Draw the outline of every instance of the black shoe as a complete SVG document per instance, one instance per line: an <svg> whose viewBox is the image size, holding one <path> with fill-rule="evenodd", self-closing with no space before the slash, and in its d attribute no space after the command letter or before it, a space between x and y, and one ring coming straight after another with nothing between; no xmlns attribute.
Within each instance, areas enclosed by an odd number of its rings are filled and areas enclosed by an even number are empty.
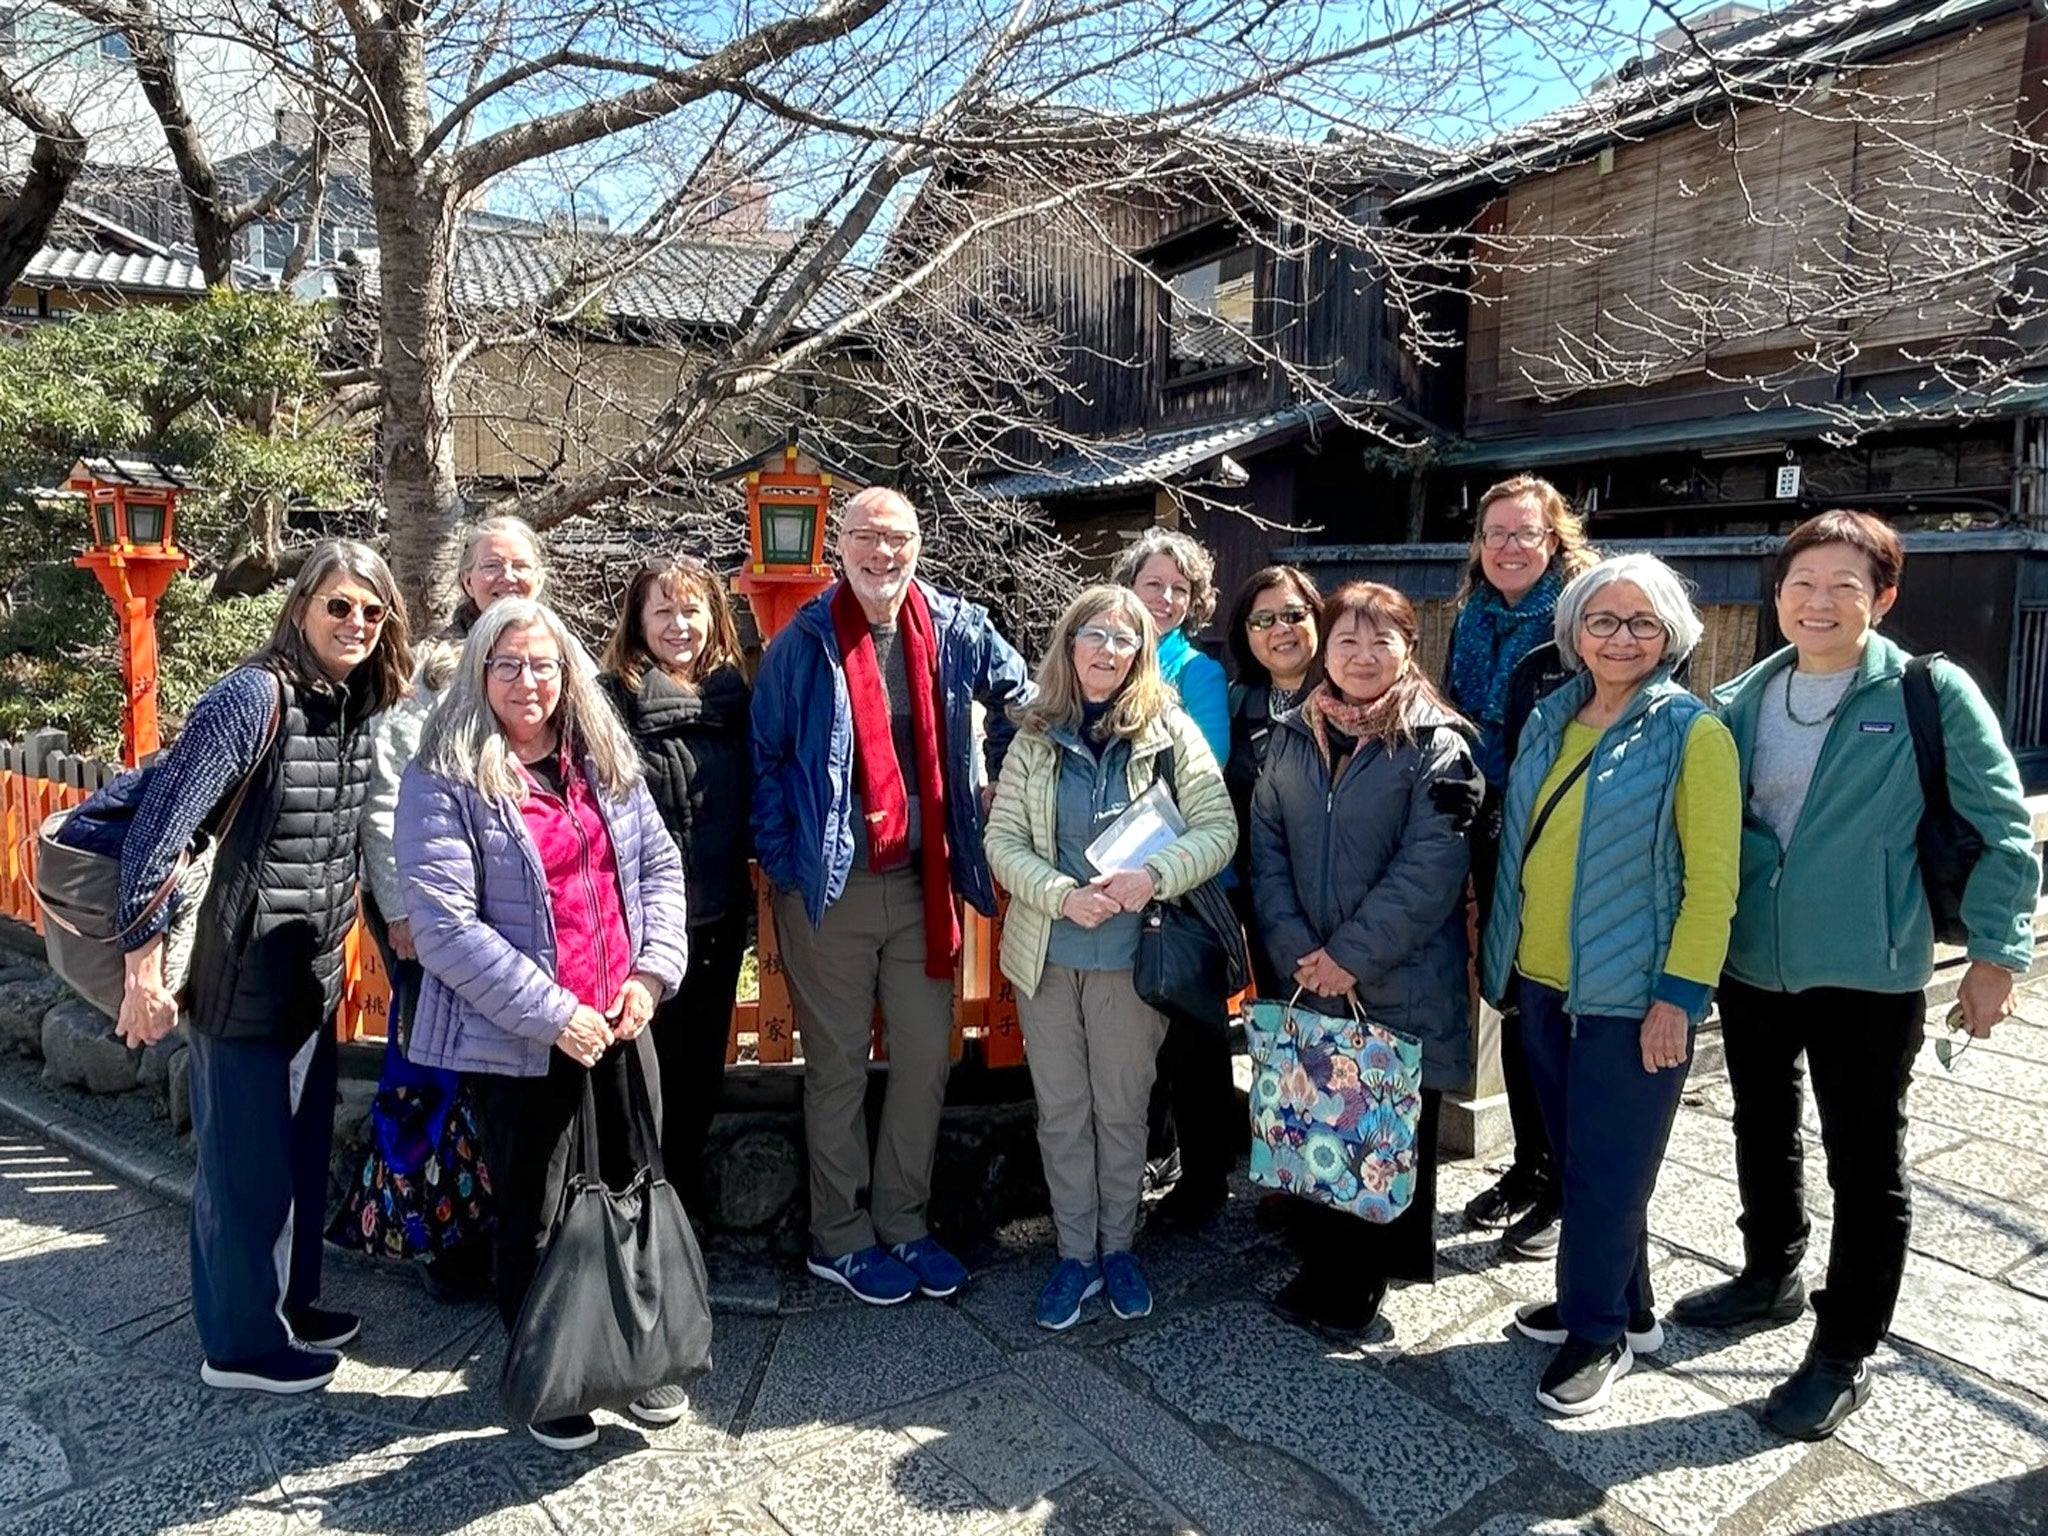
<svg viewBox="0 0 2048 1536"><path fill-rule="evenodd" d="M1729 1330L1778 1326L1797 1319L1805 1308L1806 1293L1799 1273L1783 1277L1760 1276L1747 1273L1684 1295L1670 1308L1671 1321L1687 1327L1716 1330Z"/></svg>
<svg viewBox="0 0 2048 1536"><path fill-rule="evenodd" d="M1377 1320L1389 1285L1384 1278L1352 1282L1339 1286L1326 1283L1316 1272L1306 1266L1272 1299L1272 1309L1285 1320L1336 1340L1349 1342L1368 1331Z"/></svg>
<svg viewBox="0 0 2048 1536"><path fill-rule="evenodd" d="M260 1391L280 1395L291 1395L320 1389L332 1380L343 1360L335 1351L311 1349L295 1343L247 1361L218 1363L209 1359L202 1361L201 1378L206 1385L220 1389Z"/></svg>
<svg viewBox="0 0 2048 1536"><path fill-rule="evenodd" d="M1548 1261L1556 1258L1561 1238L1561 1219L1556 1203L1551 1200L1541 1200L1503 1231L1500 1246L1504 1256L1521 1260Z"/></svg>
<svg viewBox="0 0 2048 1536"><path fill-rule="evenodd" d="M581 1450L595 1444L598 1437L598 1430L593 1418L586 1413L549 1420L532 1422L527 1426L533 1438L550 1449L561 1451Z"/></svg>
<svg viewBox="0 0 2048 1536"><path fill-rule="evenodd" d="M361 1319L352 1313L310 1306L287 1310L287 1322L293 1336L302 1346L317 1350L337 1350L356 1338L361 1330Z"/></svg>
<svg viewBox="0 0 2048 1536"><path fill-rule="evenodd" d="M1182 1175L1182 1162L1178 1147L1173 1147L1161 1157L1147 1160L1143 1181L1143 1191L1148 1192L1157 1192L1169 1189L1179 1181Z"/></svg>
<svg viewBox="0 0 2048 1536"><path fill-rule="evenodd" d="M437 1301L453 1305L470 1305L494 1300L495 1291L488 1252L472 1256L470 1249L462 1248L429 1258L420 1265L420 1276L423 1287L429 1296Z"/></svg>
<svg viewBox="0 0 2048 1536"><path fill-rule="evenodd" d="M1542 1406L1560 1414L1575 1416L1592 1412L1606 1405L1613 1383L1628 1373L1633 1363L1633 1356L1625 1337L1604 1346L1569 1337L1543 1373L1536 1396Z"/></svg>
<svg viewBox="0 0 2048 1536"><path fill-rule="evenodd" d="M1219 1213L1228 1199L1228 1186L1182 1177L1154 1208L1147 1219L1147 1226L1158 1232L1195 1232Z"/></svg>
<svg viewBox="0 0 2048 1536"><path fill-rule="evenodd" d="M1765 1425L1789 1439L1812 1442L1828 1438L1870 1395L1870 1374L1867 1360L1829 1355L1811 1347L1798 1370L1769 1393L1761 1416Z"/></svg>
<svg viewBox="0 0 2048 1536"><path fill-rule="evenodd" d="M1554 1302L1518 1308L1514 1324L1517 1331L1538 1342L1559 1346L1569 1341L1569 1334L1562 1321L1558 1305ZM1631 1313L1624 1335L1632 1354L1637 1358L1658 1353L1666 1342L1664 1332L1653 1312L1644 1310Z"/></svg>
<svg viewBox="0 0 2048 1536"><path fill-rule="evenodd" d="M1467 1203L1463 1214L1468 1225L1476 1229L1494 1230L1508 1227L1536 1204L1540 1193L1534 1180L1523 1176L1519 1169L1511 1168L1500 1180Z"/></svg>

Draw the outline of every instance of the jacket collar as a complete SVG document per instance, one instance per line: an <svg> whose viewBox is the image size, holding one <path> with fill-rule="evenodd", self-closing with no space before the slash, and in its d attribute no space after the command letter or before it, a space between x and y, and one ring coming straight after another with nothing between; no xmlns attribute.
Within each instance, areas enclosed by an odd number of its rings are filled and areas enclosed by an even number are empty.
<svg viewBox="0 0 2048 1536"><path fill-rule="evenodd" d="M837 644L831 614L831 603L842 583L834 582L829 588L801 606L791 621L791 628L803 630L836 652ZM932 585L921 578L913 577L914 582L924 596L942 644L947 633L959 623L964 605L963 600Z"/></svg>
<svg viewBox="0 0 2048 1536"><path fill-rule="evenodd" d="M1779 672L1793 665L1796 660L1796 647L1787 644L1737 677L1715 688L1713 697L1716 705L1735 713L1749 713L1753 711L1765 685ZM1852 694L1878 682L1895 679L1903 675L1908 653L1881 633L1873 630L1867 641L1857 667L1857 677L1850 690Z"/></svg>
<svg viewBox="0 0 2048 1536"><path fill-rule="evenodd" d="M644 733L664 733L699 724L716 728L736 725L746 720L748 689L738 670L726 665L707 675L694 689L686 688L658 668L650 668L642 677L639 690L628 690L618 679L610 679L615 694L634 729Z"/></svg>
<svg viewBox="0 0 2048 1536"><path fill-rule="evenodd" d="M1567 679L1536 705L1536 713L1551 732L1558 734L1594 694L1595 684L1590 673L1582 666L1573 670ZM1624 711L1606 730L1610 731L1639 719L1661 700L1686 690L1673 679L1670 666L1659 666L1640 685Z"/></svg>

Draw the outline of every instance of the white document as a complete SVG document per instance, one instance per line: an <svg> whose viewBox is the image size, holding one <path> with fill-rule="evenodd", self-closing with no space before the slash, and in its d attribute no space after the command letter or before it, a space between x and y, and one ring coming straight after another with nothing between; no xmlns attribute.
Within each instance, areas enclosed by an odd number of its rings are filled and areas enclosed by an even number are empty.
<svg viewBox="0 0 2048 1536"><path fill-rule="evenodd" d="M1146 859L1184 835L1188 827L1163 782L1156 780L1139 795L1083 850L1090 863L1103 875L1141 869Z"/></svg>

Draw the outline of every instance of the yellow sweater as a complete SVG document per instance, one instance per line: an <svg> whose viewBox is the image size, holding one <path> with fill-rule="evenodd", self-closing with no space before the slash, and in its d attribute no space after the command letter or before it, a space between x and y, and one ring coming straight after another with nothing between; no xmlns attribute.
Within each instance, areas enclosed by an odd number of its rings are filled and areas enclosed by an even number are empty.
<svg viewBox="0 0 2048 1536"><path fill-rule="evenodd" d="M1664 968L1670 975L1712 987L1718 980L1726 954L1738 888L1740 857L1741 789L1738 758L1732 735L1716 717L1702 714L1689 732L1675 794L1676 828L1684 862L1683 893ZM1523 917L1516 967L1523 975L1560 991L1569 991L1572 971L1571 915L1586 786L1583 775L1557 804L1537 844L1527 851L1522 869ZM1572 768L1591 753L1601 734L1599 727L1568 721L1559 754L1534 801L1542 807Z"/></svg>

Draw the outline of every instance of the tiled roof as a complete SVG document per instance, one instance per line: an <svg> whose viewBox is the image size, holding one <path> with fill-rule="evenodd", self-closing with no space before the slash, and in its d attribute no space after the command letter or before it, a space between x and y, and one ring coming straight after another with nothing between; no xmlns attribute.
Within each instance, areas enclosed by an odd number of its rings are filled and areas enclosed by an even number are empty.
<svg viewBox="0 0 2048 1536"><path fill-rule="evenodd" d="M784 252L779 249L735 243L675 243L646 252L627 265L633 247L618 237L502 230L464 230L456 239L450 293L456 307L499 312L527 311L552 297L572 270L597 275L626 266L620 276L599 285L594 307L612 320L656 325L729 326L737 323ZM841 272L795 319L795 330L816 330L844 313L858 298L861 279ZM365 286L370 298L378 293L381 269L374 253L364 252Z"/></svg>
<svg viewBox="0 0 2048 1536"><path fill-rule="evenodd" d="M1187 473L1222 454L1248 447L1268 438L1330 425L1335 411L1319 401L1253 417L1174 432L1096 444L1064 454L1035 469L999 474L975 483L975 490L988 498L1027 500L1084 492L1099 492L1156 484Z"/></svg>
<svg viewBox="0 0 2048 1536"><path fill-rule="evenodd" d="M35 254L19 281L29 286L116 290L123 292L197 296L205 291L205 279L200 269L191 263L162 256L45 247Z"/></svg>
<svg viewBox="0 0 2048 1536"><path fill-rule="evenodd" d="M1433 179L1391 202L1392 212L1459 191L1507 183L1538 170L1584 156L1602 145L1635 138L1714 106L1731 93L1762 98L1809 83L1827 71L1897 51L1911 43L2021 8L2029 0L1796 0L1793 4L1716 32L1702 46L1651 57L1619 71L1579 101L1479 143Z"/></svg>

